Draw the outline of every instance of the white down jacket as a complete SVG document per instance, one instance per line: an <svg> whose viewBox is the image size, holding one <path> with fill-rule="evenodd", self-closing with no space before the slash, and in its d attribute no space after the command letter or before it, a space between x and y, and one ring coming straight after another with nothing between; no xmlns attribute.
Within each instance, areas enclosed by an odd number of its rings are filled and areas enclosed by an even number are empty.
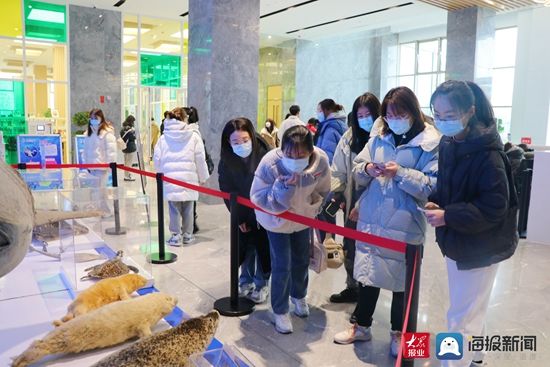
<svg viewBox="0 0 550 367"><path fill-rule="evenodd" d="M433 126L426 124L425 129L408 143L396 148L392 134L380 135L371 138L368 143L354 161L354 174L357 185L365 188L356 205L359 209L358 231L415 245L420 245L425 241L426 222L424 214L417 210L418 206L423 208L429 196L436 187L436 180L438 165L438 147L441 136ZM354 268L354 279L366 286L373 286L399 292L404 291L406 266L404 254L357 241ZM373 178L364 171L368 163L386 163L394 160L400 166L395 177L391 179L384 177Z"/></svg>
<svg viewBox="0 0 550 367"><path fill-rule="evenodd" d="M292 176L291 172L286 169L282 162L283 154L281 149L275 149L270 151L264 156L256 170L250 193L250 198L253 203L269 213L280 214L287 211L312 218L317 216L319 209L330 189L330 172L327 155L321 149L314 148L312 163L305 169L303 173L298 175L298 181L296 185L287 185L282 178L288 178ZM286 220L261 211L256 211L256 219L266 230L278 233L293 233L309 228L304 225Z"/></svg>
<svg viewBox="0 0 550 367"><path fill-rule="evenodd" d="M208 168L206 163L204 145L198 131L182 121L172 119L164 121L164 133L160 138L154 150L154 162L156 170L168 177L195 185L202 184L209 178ZM168 183L164 183L164 196L169 201L194 201L198 200L199 196L198 192Z"/></svg>
<svg viewBox="0 0 550 367"><path fill-rule="evenodd" d="M86 136L84 140L84 151L83 153L84 163L89 164L100 164L116 162L117 156L117 149L116 138L114 134L114 130L110 127L101 130L99 134L94 133L90 136Z"/></svg>

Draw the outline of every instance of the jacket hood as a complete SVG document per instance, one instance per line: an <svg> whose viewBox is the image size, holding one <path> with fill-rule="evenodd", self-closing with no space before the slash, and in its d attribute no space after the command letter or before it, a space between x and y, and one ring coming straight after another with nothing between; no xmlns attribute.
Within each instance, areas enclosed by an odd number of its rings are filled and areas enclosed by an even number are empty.
<svg viewBox="0 0 550 367"><path fill-rule="evenodd" d="M174 119L169 119L164 121L164 135L168 141L180 141L190 137L192 133L196 133L196 130L188 128L188 124L178 120Z"/></svg>
<svg viewBox="0 0 550 367"><path fill-rule="evenodd" d="M325 124L324 123L329 121L330 120L338 120L342 122L344 124L346 124L347 118L347 114L346 114L342 111L337 111L339 112L334 112L330 114L329 115L321 124Z"/></svg>
<svg viewBox="0 0 550 367"><path fill-rule="evenodd" d="M322 134L329 126L333 128L338 130L340 134L344 134L348 127L346 123L347 115L340 111L340 112L331 113L325 121L319 123L318 131Z"/></svg>
<svg viewBox="0 0 550 367"><path fill-rule="evenodd" d="M450 140L457 145L457 155L460 156L490 150L503 151L503 144L501 139L494 124L489 127L480 126L480 124L476 124L469 132L464 142L457 142L452 138L446 137L446 139Z"/></svg>
<svg viewBox="0 0 550 367"><path fill-rule="evenodd" d="M441 140L441 135L437 129L429 123L425 123L425 129L421 132L409 142L405 144L405 146L414 147L421 147L424 151L428 152L432 151L438 147ZM379 137L386 141L391 141L393 145L393 134L388 134ZM378 130L378 136L380 133Z"/></svg>

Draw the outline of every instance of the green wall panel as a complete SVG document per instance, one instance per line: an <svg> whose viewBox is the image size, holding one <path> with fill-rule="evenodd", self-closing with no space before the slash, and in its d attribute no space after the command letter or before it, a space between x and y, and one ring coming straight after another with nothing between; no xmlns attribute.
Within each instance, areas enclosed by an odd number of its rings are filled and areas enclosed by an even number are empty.
<svg viewBox="0 0 550 367"><path fill-rule="evenodd" d="M181 56L165 55L157 55L141 53L140 57L141 61L140 79L143 86L151 86L172 87L179 88L181 85Z"/></svg>
<svg viewBox="0 0 550 367"><path fill-rule="evenodd" d="M66 7L62 5L51 4L32 0L25 0L25 33L26 37L51 40L59 42L66 42Z"/></svg>
<svg viewBox="0 0 550 367"><path fill-rule="evenodd" d="M6 150L6 160L8 164L12 164L17 163L17 154L16 136L20 134L25 134L28 132L25 117L25 104L24 83L20 81L0 81L0 129L3 132Z"/></svg>

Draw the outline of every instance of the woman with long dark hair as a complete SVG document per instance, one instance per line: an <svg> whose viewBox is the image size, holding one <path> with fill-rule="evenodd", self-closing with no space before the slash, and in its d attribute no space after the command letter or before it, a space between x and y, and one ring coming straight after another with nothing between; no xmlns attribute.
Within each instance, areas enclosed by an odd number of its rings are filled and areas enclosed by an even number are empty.
<svg viewBox="0 0 550 367"><path fill-rule="evenodd" d="M220 190L227 192L235 192L246 198L250 198L250 191L254 178L254 174L261 160L269 150L267 143L255 132L251 121L246 118L236 118L227 122L222 132L221 145L221 157L218 169L218 178ZM238 206L239 226L239 235L241 271L239 282L241 296L247 297L256 303L265 303L269 294L268 284L271 268L268 237L265 229L258 224L254 210L244 206ZM226 199L225 204L229 208L229 203Z"/></svg>
<svg viewBox="0 0 550 367"><path fill-rule="evenodd" d="M380 102L374 94L367 92L358 97L355 101L348 120L350 127L343 136L336 148L331 168L331 189L333 205L342 203L344 207L344 220L347 227L355 229L357 218L350 217L350 213L354 207L361 193L355 187L355 180L353 174L353 162L356 157L363 149L369 140L374 123L379 118ZM344 245L345 259L344 263L347 275L345 289L339 293L331 295L330 301L336 303L356 302L358 297L358 288L357 283L353 277L353 267L355 256L355 241L344 237Z"/></svg>
<svg viewBox="0 0 550 367"><path fill-rule="evenodd" d="M439 174L437 189L430 197L430 202L426 204L426 215L429 223L436 228L436 240L446 260L449 287L450 305L447 315L448 331L461 333L464 337L484 335L486 318L489 302L499 263L511 257L514 253L518 243L517 220L517 196L514 187L510 164L503 149L503 145L497 130L491 104L481 89L475 83L451 80L440 85L433 94L430 102L434 113L435 124L444 136L440 142ZM464 357L459 361L447 361L449 366L459 366L482 365L483 352L473 353L464 348Z"/></svg>
<svg viewBox="0 0 550 367"><path fill-rule="evenodd" d="M425 241L426 221L418 206L424 206L436 183L439 134L433 126L427 123L415 94L408 87L398 87L389 91L383 100L380 111L384 121L379 133L371 139L355 160L354 171L357 185L364 190L356 205L358 212L357 230L378 236L420 246ZM359 295L357 305L355 309L356 323L346 330L335 335L334 342L341 344L348 344L357 341L368 341L372 338L371 329L374 313L381 288L392 291L390 343L390 354L395 357L399 354L403 321L405 278L405 258L403 254L372 245L357 240L354 267L354 278L359 284Z"/></svg>
<svg viewBox="0 0 550 367"><path fill-rule="evenodd" d="M273 119L267 118L265 124L260 133L261 136L266 142L270 147L271 149L276 148L280 145L279 142L278 134L279 130L278 129L275 125L275 123Z"/></svg>

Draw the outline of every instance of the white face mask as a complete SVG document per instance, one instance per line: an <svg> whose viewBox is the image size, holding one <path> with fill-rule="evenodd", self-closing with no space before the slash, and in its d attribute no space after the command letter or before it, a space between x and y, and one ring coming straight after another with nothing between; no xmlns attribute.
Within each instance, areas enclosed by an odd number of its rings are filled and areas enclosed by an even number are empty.
<svg viewBox="0 0 550 367"><path fill-rule="evenodd" d="M409 120L407 119L389 119L387 118L386 120L388 124L390 129L397 135L403 135L407 133L411 128L411 124Z"/></svg>
<svg viewBox="0 0 550 367"><path fill-rule="evenodd" d="M454 120L444 120L446 121L435 119L435 125L438 130L444 135L449 137L453 137L457 135L463 131L465 127L460 119Z"/></svg>
<svg viewBox="0 0 550 367"><path fill-rule="evenodd" d="M251 141L247 141L247 142L240 144L231 145L234 153L238 156L242 158L247 158L252 152L252 143Z"/></svg>
<svg viewBox="0 0 550 367"><path fill-rule="evenodd" d="M266 122L265 126L267 129L271 128L271 123L270 122Z"/></svg>
<svg viewBox="0 0 550 367"><path fill-rule="evenodd" d="M301 173L306 169L309 164L309 157L300 159L294 159L286 157L283 157L282 162L286 169L293 173Z"/></svg>

